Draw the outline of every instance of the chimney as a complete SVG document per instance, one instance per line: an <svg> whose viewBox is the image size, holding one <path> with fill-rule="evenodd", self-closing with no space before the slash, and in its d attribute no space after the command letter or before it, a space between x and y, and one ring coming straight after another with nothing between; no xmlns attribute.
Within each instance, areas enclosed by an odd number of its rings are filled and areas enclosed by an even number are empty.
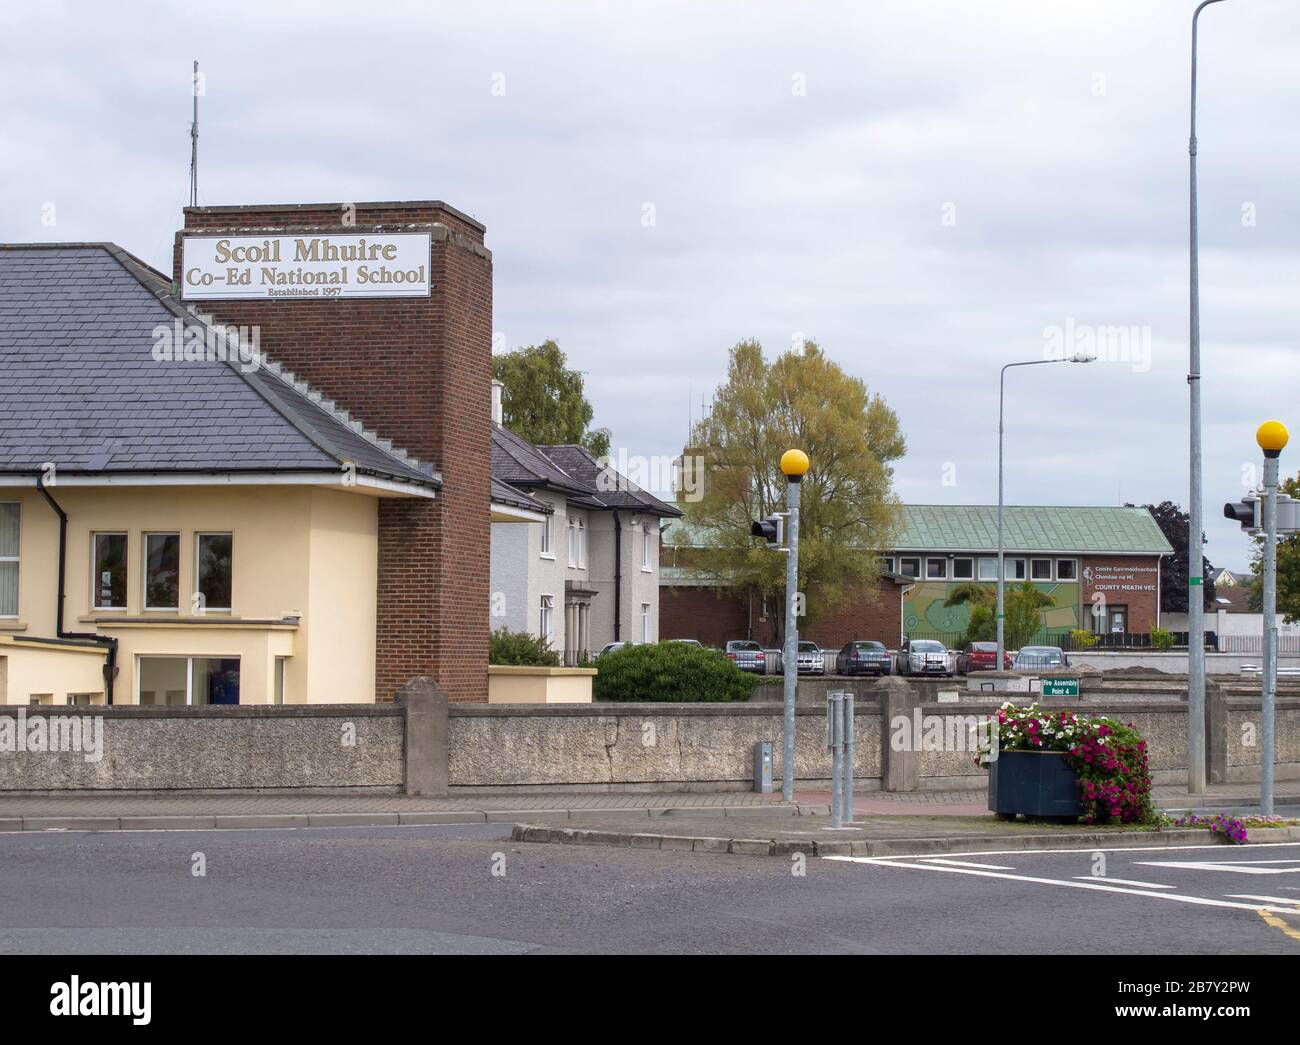
<svg viewBox="0 0 1300 1045"><path fill-rule="evenodd" d="M230 324L260 327L261 350L376 433L441 473L443 485L434 501L390 498L379 500L379 570L376 649L376 698L388 701L409 678L431 675L453 700L487 700L489 553L491 390L492 264L482 224L440 201L187 207L174 245L174 274L184 299ZM308 276L271 296L260 264L246 265L253 285L221 289L219 296L194 285L187 256L229 258L231 248L244 248L233 259L253 261L273 252L285 268ZM311 286L317 261L333 269L348 265L343 287Z"/></svg>
<svg viewBox="0 0 1300 1045"><path fill-rule="evenodd" d="M503 425L503 409L502 398L503 386L502 382L494 379L492 382L492 419L495 425L499 427Z"/></svg>

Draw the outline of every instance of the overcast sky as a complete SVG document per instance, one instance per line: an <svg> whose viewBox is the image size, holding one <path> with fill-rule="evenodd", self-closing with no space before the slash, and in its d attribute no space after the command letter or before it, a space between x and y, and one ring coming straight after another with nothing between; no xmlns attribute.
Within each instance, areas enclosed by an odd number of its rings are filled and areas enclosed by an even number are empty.
<svg viewBox="0 0 1300 1045"><path fill-rule="evenodd" d="M690 410L723 378L727 349L740 338L757 337L773 355L805 334L896 409L909 444L895 486L910 503L995 503L998 368L1006 361L1041 358L1056 334L1132 328L1094 363L1012 370L1008 386L1007 503L1030 504L1187 503L1187 93L1191 0L684 4L504 3L9 3L0 8L0 240L113 240L165 271L187 193L190 60L199 59L208 86L201 104L201 204L440 198L484 221L495 260L495 330L508 348L554 337L586 378L597 421L628 454L672 455L682 447ZM1200 167L1207 530L1214 564L1245 568L1249 544L1219 508L1241 494L1258 422L1274 415L1296 427L1300 187L1300 5L1279 0L1226 0L1201 15Z"/></svg>

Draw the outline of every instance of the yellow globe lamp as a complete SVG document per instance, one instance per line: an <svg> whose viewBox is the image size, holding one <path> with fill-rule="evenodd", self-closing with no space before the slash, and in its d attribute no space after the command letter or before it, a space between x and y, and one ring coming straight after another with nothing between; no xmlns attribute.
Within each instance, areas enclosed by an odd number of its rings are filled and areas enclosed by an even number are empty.
<svg viewBox="0 0 1300 1045"><path fill-rule="evenodd" d="M1285 425L1276 420L1270 420L1263 423L1258 429L1256 435L1257 443L1267 456L1276 457L1287 444L1289 440L1289 434Z"/></svg>
<svg viewBox="0 0 1300 1045"><path fill-rule="evenodd" d="M780 458L780 469L790 482L800 482L808 470L810 465L809 459L806 453L798 449L788 449Z"/></svg>

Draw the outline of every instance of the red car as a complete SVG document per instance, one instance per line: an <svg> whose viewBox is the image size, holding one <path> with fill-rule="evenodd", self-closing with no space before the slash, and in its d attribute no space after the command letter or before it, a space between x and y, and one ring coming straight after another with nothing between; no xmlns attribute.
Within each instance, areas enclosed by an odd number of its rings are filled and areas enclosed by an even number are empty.
<svg viewBox="0 0 1300 1045"><path fill-rule="evenodd" d="M996 663L996 642L975 642L967 645L958 656L957 671L964 674L977 671L994 670ZM1004 650L1004 670L1012 670L1012 656Z"/></svg>

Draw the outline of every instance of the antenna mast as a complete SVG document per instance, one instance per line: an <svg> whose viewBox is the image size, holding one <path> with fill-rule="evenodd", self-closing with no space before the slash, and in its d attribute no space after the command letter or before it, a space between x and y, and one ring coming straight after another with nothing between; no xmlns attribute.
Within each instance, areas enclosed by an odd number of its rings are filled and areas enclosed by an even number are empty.
<svg viewBox="0 0 1300 1045"><path fill-rule="evenodd" d="M192 93L193 113L191 128L190 200L190 207L197 207L197 168L198 146L198 107L199 85L199 67L196 59L193 63Z"/></svg>

